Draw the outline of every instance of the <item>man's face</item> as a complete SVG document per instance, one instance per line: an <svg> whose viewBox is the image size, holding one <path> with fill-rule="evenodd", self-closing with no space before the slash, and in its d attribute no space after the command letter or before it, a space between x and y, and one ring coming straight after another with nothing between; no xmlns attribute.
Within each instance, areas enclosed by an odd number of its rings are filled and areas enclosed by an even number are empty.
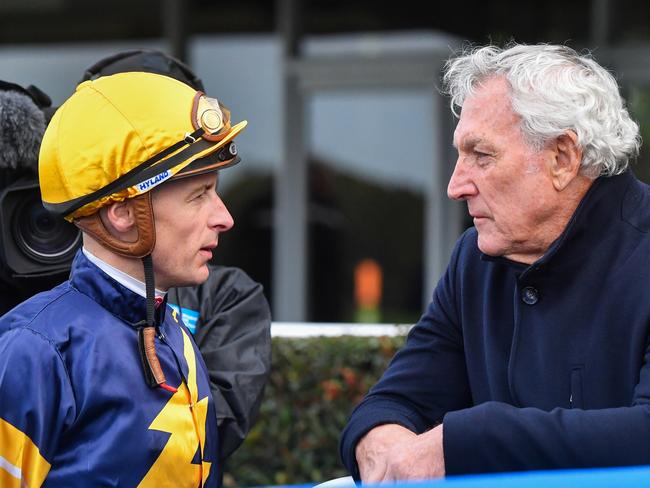
<svg viewBox="0 0 650 488"><path fill-rule="evenodd" d="M478 245L481 251L488 255L505 257L519 262L532 263L541 256L556 237L556 217L560 201L551 179L550 166L555 153L548 149L537 150L531 146L520 129L520 117L512 111L509 95L510 85L501 77L487 79L477 90L475 94L465 100L454 136L454 144L458 151L458 159L448 186L448 196L455 200L465 200L478 233Z"/></svg>
<svg viewBox="0 0 650 488"><path fill-rule="evenodd" d="M152 197L156 231L156 244L152 255L157 287L165 290L174 286L186 286L200 284L208 278L208 270L207 265L218 242L219 233L229 230L234 224L232 217L215 190L218 181L216 172L205 174L169 182L154 190Z"/></svg>

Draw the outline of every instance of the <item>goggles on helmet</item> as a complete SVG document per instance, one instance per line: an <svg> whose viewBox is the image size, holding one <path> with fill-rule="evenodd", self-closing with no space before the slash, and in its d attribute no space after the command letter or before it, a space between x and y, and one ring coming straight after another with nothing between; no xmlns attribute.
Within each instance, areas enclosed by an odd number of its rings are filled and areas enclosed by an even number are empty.
<svg viewBox="0 0 650 488"><path fill-rule="evenodd" d="M82 197L59 204L44 203L47 210L65 216L69 221L78 215L72 215L86 205L106 198L118 192L127 191L129 197L148 192L160 184L173 178L189 177L233 165L240 161L235 143L231 139L245 126L245 122L238 124L234 129L231 125L229 109L220 103L217 99L208 97L201 92L197 92L193 102L191 118L194 131L186 133L184 138L161 151L102 188ZM214 147L217 142L217 150L206 155L204 152ZM228 138L222 145L218 143Z"/></svg>

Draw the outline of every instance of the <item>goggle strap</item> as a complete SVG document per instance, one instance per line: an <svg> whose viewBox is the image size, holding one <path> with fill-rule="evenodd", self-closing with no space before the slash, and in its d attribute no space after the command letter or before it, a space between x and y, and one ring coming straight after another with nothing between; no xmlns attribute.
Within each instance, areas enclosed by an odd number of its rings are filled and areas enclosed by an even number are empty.
<svg viewBox="0 0 650 488"><path fill-rule="evenodd" d="M95 193L102 192L103 194L90 201L93 201L115 192L115 188L123 189L138 183L126 184L123 183L131 180L133 176L140 176L142 172L150 168L158 162L186 145L190 145L198 141L204 132L201 128L190 134L186 135L184 139L167 148L154 156L135 167L123 175ZM104 191L109 188L111 189L105 193ZM143 178L143 180L148 178Z"/></svg>
<svg viewBox="0 0 650 488"><path fill-rule="evenodd" d="M154 167L157 162L178 150L184 146L189 145L194 149L192 145L203 140L201 137L205 131L201 128L188 135L182 140L169 147L140 164L104 187L99 189L94 192L79 198L60 204L53 204L44 202L45 208L54 213L65 216L92 202L146 180L150 177L169 169L178 164L187 158L185 150L159 165ZM212 143L200 144L204 146L212 145ZM201 148L196 152L199 152L205 148ZM181 154L186 157L180 158ZM191 142L191 137L194 142Z"/></svg>
<svg viewBox="0 0 650 488"><path fill-rule="evenodd" d="M213 143L204 140L200 140L194 144L156 166L145 168L139 173L134 175L130 179L121 182L122 184L113 189L108 194L114 193L138 184L164 172L180 164L189 158L213 146Z"/></svg>

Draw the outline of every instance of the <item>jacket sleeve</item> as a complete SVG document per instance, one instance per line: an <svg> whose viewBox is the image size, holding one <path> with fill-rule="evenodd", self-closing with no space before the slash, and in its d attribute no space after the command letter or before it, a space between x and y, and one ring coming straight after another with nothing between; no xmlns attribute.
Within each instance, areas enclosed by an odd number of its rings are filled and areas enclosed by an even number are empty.
<svg viewBox="0 0 650 488"><path fill-rule="evenodd" d="M416 326L410 331L406 344L395 356L383 376L353 412L341 436L340 453L344 464L355 479L360 479L355 456L355 449L358 442L369 430L381 424L394 423L399 424L417 433L421 433L441 422L446 412L461 409L472 405L465 364L461 331L458 325L456 309L452 299L454 290L452 269L458 258L458 245L449 268L437 286L431 304Z"/></svg>
<svg viewBox="0 0 650 488"><path fill-rule="evenodd" d="M443 442L446 470L448 474L462 474L504 471L644 465L650 463L650 359L650 347L647 346L639 382L635 388L633 400L629 407L624 407L589 410L558 408L548 411L532 408L519 408L499 402L488 402L469 408L449 413L444 417Z"/></svg>
<svg viewBox="0 0 650 488"><path fill-rule="evenodd" d="M71 387L62 361L55 348L44 338L30 329L18 328L0 334L0 487L40 487L48 474L63 431L73 421L75 409Z"/></svg>
<svg viewBox="0 0 650 488"><path fill-rule="evenodd" d="M271 354L271 340L270 335L271 317L269 305L264 295L262 286L238 268L216 266L211 268L210 278L197 290L200 315L195 338L209 373L212 393L215 401L219 433L221 459L225 459L240 446L256 419L270 370Z"/></svg>

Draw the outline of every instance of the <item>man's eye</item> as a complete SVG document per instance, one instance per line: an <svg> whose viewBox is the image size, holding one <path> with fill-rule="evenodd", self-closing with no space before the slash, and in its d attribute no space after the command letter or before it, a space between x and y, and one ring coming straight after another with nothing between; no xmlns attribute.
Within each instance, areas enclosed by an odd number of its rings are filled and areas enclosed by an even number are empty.
<svg viewBox="0 0 650 488"><path fill-rule="evenodd" d="M490 162L492 161L493 157L491 154L478 151L474 152L477 163L481 166L486 165Z"/></svg>

